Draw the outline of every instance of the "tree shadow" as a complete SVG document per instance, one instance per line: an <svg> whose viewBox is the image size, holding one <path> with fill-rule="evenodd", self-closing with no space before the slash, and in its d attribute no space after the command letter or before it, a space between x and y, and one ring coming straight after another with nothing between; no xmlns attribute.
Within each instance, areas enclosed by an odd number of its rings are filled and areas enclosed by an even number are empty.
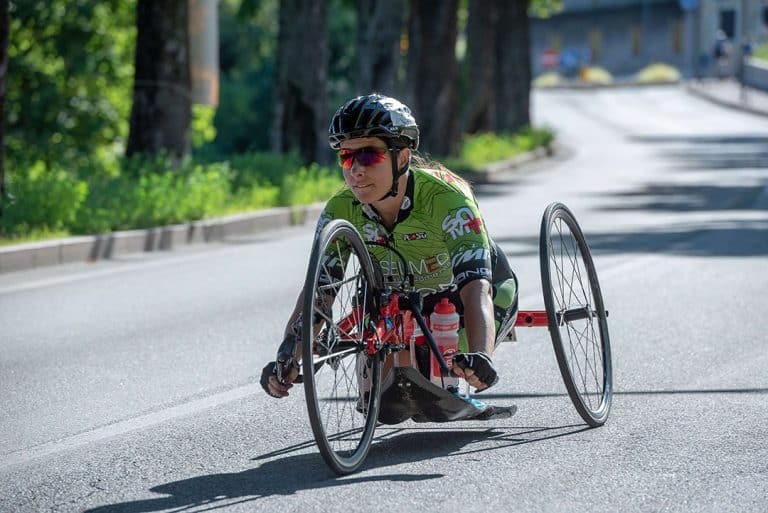
<svg viewBox="0 0 768 513"><path fill-rule="evenodd" d="M700 395L723 394L768 394L768 388L710 388L708 389L672 389L650 390L614 390L611 395L618 396L667 395ZM532 399L545 398L568 397L568 393L550 392L535 392L533 393L516 393L508 394L498 393L482 394L483 399Z"/></svg>
<svg viewBox="0 0 768 513"><path fill-rule="evenodd" d="M655 227L641 230L618 232L585 232L586 241L593 255L602 255L636 253L663 253L683 256L706 257L720 257L725 256L748 257L768 255L768 220L732 219L721 219L716 221L693 223L670 224L663 228ZM539 254L539 237L493 237L511 259L534 256Z"/></svg>
<svg viewBox="0 0 768 513"><path fill-rule="evenodd" d="M677 226L664 230L650 230L614 233L591 233L586 236L588 244L593 254L625 253L664 253L685 256L708 257L720 257L725 256L748 257L768 255L768 221L732 220L702 224L686 227Z"/></svg>
<svg viewBox="0 0 768 513"><path fill-rule="evenodd" d="M641 189L611 194L611 198L616 198L616 202L599 208L598 211L635 211L692 212L735 210L745 211L752 210L768 210L768 202L758 202L757 200L763 192L763 187L768 185L768 168L766 174L765 185L693 185L668 184L662 185L648 185Z"/></svg>
<svg viewBox="0 0 768 513"><path fill-rule="evenodd" d="M300 491L353 485L358 483L381 481L413 482L442 478L443 474L395 474L338 477L332 474L316 450L315 441L311 440L255 457L255 461L269 460L257 467L239 472L204 475L153 486L149 491L166 496L101 506L89 509L84 513L140 513L177 508L181 510L199 507L214 509L253 501L272 496L290 496ZM362 469L380 468L427 459L444 458L457 455L546 440L578 433L589 428L582 424L554 427L483 428L474 426L442 428L433 424L429 426L406 427L381 427ZM492 447L476 447L477 443L492 441ZM311 453L293 454L310 449Z"/></svg>
<svg viewBox="0 0 768 513"><path fill-rule="evenodd" d="M742 134L740 135L712 135L708 136L694 135L642 135L630 136L629 140L634 142L657 145L661 147L660 154L674 162L674 168L694 170L719 170L753 168L768 168L768 136L761 134Z"/></svg>

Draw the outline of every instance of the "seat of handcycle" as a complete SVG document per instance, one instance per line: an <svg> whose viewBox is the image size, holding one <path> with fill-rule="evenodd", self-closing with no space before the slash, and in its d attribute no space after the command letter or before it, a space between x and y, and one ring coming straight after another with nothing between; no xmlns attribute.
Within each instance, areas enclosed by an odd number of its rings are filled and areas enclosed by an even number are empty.
<svg viewBox="0 0 768 513"><path fill-rule="evenodd" d="M434 384L427 379L414 367L395 367L382 384L381 403L378 420L384 424L397 424L410 419L416 422L445 422L463 420L486 420L511 417L516 411L516 406L507 407L490 405L467 397L463 398L452 392Z"/></svg>

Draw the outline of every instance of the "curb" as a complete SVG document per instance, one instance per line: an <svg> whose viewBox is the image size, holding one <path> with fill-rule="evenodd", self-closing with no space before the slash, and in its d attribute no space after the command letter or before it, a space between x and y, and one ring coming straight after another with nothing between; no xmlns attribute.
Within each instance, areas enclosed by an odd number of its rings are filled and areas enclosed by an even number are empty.
<svg viewBox="0 0 768 513"><path fill-rule="evenodd" d="M224 241L229 238L284 228L290 226L314 224L324 208L325 202L299 207L281 207L248 213L138 230L120 231L94 235L64 238L41 242L22 244L0 248L0 274L62 264L80 262L95 262L132 254L147 252L170 251L188 246ZM522 154L508 160L496 162L486 166L483 172L462 174L474 184L493 183L497 176L532 162L553 156L558 146L554 145Z"/></svg>
<svg viewBox="0 0 768 513"><path fill-rule="evenodd" d="M471 184L476 185L489 184L498 182L501 176L509 172L514 171L528 164L562 153L562 147L555 143L545 147L541 147L531 151L517 155L513 158L488 164L483 167L482 171L462 171L457 174L468 180Z"/></svg>
<svg viewBox="0 0 768 513"><path fill-rule="evenodd" d="M667 86L672 87L676 87L683 83L683 79L671 81L667 80L659 81L640 82L634 81L620 81L609 83L599 83L567 82L559 84L547 86L532 86L532 89L539 91L559 91L566 90L577 91L597 89L622 89Z"/></svg>
<svg viewBox="0 0 768 513"><path fill-rule="evenodd" d="M768 110L758 108L740 101L728 100L706 90L706 87L699 86L694 83L688 83L685 87L686 91L693 95L722 106L761 116L768 116Z"/></svg>
<svg viewBox="0 0 768 513"><path fill-rule="evenodd" d="M292 226L313 223L318 219L325 204L314 204L301 207L283 207L248 213L139 230L119 231L102 234L64 238L41 242L22 244L0 248L0 274L54 265L78 262L94 262L143 252L170 251L184 247L228 240L228 238Z"/></svg>

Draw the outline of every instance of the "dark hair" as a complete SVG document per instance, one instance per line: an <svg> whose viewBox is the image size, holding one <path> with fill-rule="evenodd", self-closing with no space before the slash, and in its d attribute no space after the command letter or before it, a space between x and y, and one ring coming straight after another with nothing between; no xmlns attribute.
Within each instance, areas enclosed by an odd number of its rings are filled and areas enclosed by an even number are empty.
<svg viewBox="0 0 768 513"><path fill-rule="evenodd" d="M425 170L444 181L455 181L460 183L467 187L467 189L471 191L471 183L467 180L437 161L432 160L413 151L411 159L411 165L414 167Z"/></svg>

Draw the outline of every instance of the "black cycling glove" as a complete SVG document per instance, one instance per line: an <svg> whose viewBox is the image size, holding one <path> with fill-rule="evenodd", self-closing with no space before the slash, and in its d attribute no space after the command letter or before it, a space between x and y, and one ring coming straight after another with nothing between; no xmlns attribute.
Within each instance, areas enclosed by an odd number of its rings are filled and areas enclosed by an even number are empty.
<svg viewBox="0 0 768 513"><path fill-rule="evenodd" d="M276 361L271 361L263 368L260 380L260 384L267 394L273 397L279 398L280 396L272 393L269 388L269 380L270 376L276 375Z"/></svg>
<svg viewBox="0 0 768 513"><path fill-rule="evenodd" d="M454 358L454 364L463 369L469 368L473 370L475 375L480 381L486 385L485 390L498 382L498 375L494 368L490 357L484 353L479 352L473 353L459 353Z"/></svg>

